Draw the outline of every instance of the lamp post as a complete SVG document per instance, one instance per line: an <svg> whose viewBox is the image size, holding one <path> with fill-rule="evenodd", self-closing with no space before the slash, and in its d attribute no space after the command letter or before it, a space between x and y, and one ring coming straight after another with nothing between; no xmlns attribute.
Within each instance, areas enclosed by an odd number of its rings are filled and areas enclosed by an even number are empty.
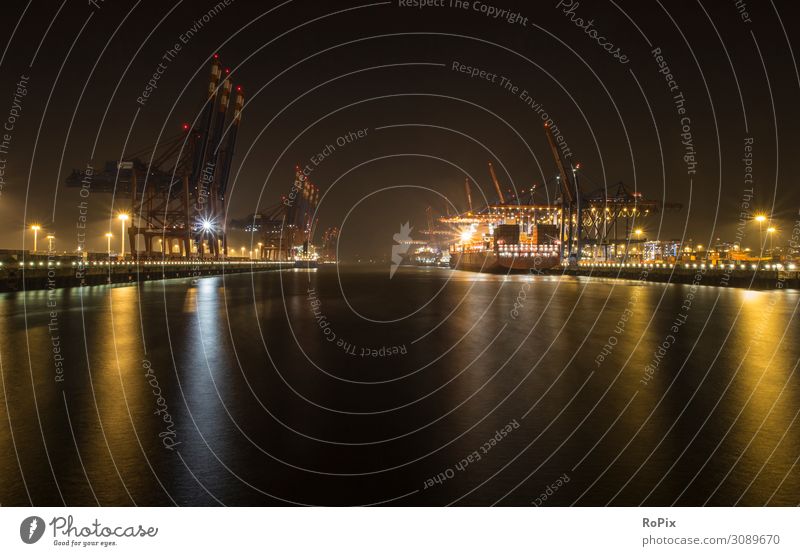
<svg viewBox="0 0 800 556"><path fill-rule="evenodd" d="M35 254L37 251L38 243L38 231L42 228L38 225L33 224L30 229L34 232L34 236L33 251Z"/></svg>
<svg viewBox="0 0 800 556"><path fill-rule="evenodd" d="M54 246L54 241L55 237L52 233L46 236L47 241L48 239L48 252L53 252Z"/></svg>
<svg viewBox="0 0 800 556"><path fill-rule="evenodd" d="M771 226L767 230L768 235L769 233L770 247L770 256L772 256L773 246L773 236L776 231L776 228Z"/></svg>
<svg viewBox="0 0 800 556"><path fill-rule="evenodd" d="M764 246L762 236L762 225L766 218L763 214L755 215L755 219L759 226L759 259L763 253Z"/></svg>
<svg viewBox="0 0 800 556"><path fill-rule="evenodd" d="M641 228L636 228L635 232L637 239L638 244L639 242L639 251L641 252L641 238L643 231ZM643 253L640 253L640 261L644 259L643 254Z"/></svg>
<svg viewBox="0 0 800 556"><path fill-rule="evenodd" d="M111 254L111 240L113 236L113 234L109 232L108 232L104 235L107 239L107 253L110 260Z"/></svg>
<svg viewBox="0 0 800 556"><path fill-rule="evenodd" d="M246 248L243 245L241 248L241 255L244 259L245 253Z"/></svg>
<svg viewBox="0 0 800 556"><path fill-rule="evenodd" d="M258 258L259 260L263 259L263 244L262 242L258 242Z"/></svg>
<svg viewBox="0 0 800 556"><path fill-rule="evenodd" d="M125 224L129 217L127 213L121 213L117 216L121 222L121 242L120 253L122 259L125 255L125 247L124 243L125 239Z"/></svg>

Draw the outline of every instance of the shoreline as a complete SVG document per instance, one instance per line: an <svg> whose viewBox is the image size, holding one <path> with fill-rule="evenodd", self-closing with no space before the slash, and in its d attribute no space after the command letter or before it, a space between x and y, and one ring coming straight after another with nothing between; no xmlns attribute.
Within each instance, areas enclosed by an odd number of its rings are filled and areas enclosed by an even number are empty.
<svg viewBox="0 0 800 556"><path fill-rule="evenodd" d="M628 267L609 267L567 268L559 273L551 271L549 275L557 274L580 277L604 278L639 281L653 283L693 284L714 287L762 290L800 289L800 272L796 271L758 269L760 270L707 268L703 268L699 265L686 265L669 268L660 268L649 265L632 265Z"/></svg>
<svg viewBox="0 0 800 556"><path fill-rule="evenodd" d="M713 267L700 264L686 264L671 266L633 263L626 265L590 265L579 267L565 267L543 270L530 269L526 271L518 269L511 270L481 271L464 268L453 269L458 271L499 275L524 275L558 277L563 276L609 279L654 283L690 284L716 287L761 290L800 289L800 271L795 270L727 268Z"/></svg>
<svg viewBox="0 0 800 556"><path fill-rule="evenodd" d="M32 262L30 267L5 265L0 266L0 293L8 293L116 284L134 284L149 281L183 278L193 279L210 276L289 269L295 266L293 262L249 261L124 261L118 262L90 261L81 266L74 264L65 266Z"/></svg>

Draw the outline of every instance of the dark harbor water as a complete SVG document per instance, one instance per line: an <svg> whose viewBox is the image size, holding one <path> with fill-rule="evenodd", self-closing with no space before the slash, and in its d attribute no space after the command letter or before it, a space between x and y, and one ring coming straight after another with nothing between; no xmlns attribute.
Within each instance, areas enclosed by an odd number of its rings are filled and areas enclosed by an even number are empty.
<svg viewBox="0 0 800 556"><path fill-rule="evenodd" d="M798 292L746 290L576 278L483 275L439 269L401 268L391 280L386 269L342 267L184 280L1 295L0 304L1 393L0 432L0 505L350 505L373 504L432 505L796 505L800 503L800 409Z"/></svg>

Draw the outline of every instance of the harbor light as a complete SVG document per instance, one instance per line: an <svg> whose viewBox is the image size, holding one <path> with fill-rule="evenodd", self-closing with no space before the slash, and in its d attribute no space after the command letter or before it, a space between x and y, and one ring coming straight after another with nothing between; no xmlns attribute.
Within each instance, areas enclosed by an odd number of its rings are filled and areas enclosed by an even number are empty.
<svg viewBox="0 0 800 556"><path fill-rule="evenodd" d="M773 236L776 232L776 228L772 226L771 226L766 229L769 236L770 244L770 252L772 252L773 248Z"/></svg>
<svg viewBox="0 0 800 556"><path fill-rule="evenodd" d="M121 242L120 253L121 257L124 257L125 253L124 239L125 231L125 224L129 217L128 213L119 213L118 218L121 222Z"/></svg>
<svg viewBox="0 0 800 556"><path fill-rule="evenodd" d="M30 228L34 233L33 253L37 252L38 232L41 228L39 225L34 224Z"/></svg>

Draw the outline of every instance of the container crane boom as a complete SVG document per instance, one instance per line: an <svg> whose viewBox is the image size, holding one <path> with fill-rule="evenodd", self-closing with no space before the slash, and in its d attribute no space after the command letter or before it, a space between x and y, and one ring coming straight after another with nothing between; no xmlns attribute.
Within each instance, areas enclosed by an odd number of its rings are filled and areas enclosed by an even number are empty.
<svg viewBox="0 0 800 556"><path fill-rule="evenodd" d="M544 123L545 132L553 157L558 169L561 180L562 188L562 195L564 195L564 199L571 204L575 201L574 188L571 172L568 172L562 159L551 131L550 126L546 123Z"/></svg>
<svg viewBox="0 0 800 556"><path fill-rule="evenodd" d="M503 194L498 180L495 173L492 162L490 160L488 164L491 177L498 195L499 200L500 204L505 204L505 199Z"/></svg>

